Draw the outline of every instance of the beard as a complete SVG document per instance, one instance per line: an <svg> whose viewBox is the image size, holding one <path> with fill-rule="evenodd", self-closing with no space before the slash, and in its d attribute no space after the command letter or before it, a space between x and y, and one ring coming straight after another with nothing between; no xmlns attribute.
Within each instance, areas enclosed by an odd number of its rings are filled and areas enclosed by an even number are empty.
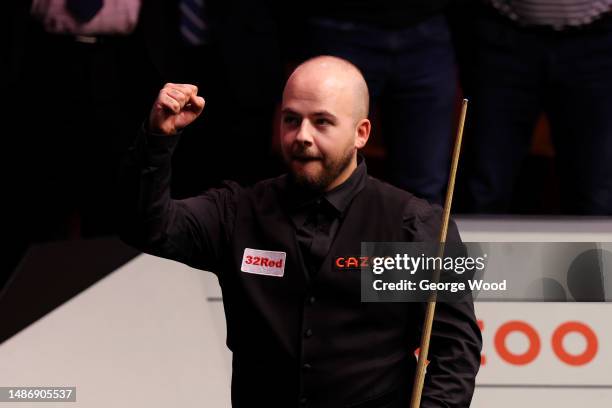
<svg viewBox="0 0 612 408"><path fill-rule="evenodd" d="M326 190L350 165L354 155L353 149L349 148L342 152L341 156L334 158L324 157L320 155L314 155L301 145L295 144L288 158L284 158L290 170L290 175L294 183L299 187L315 192L321 192ZM314 174L306 171L298 171L291 165L294 160L301 161L303 165L307 165L311 162L318 162L320 165L320 170Z"/></svg>

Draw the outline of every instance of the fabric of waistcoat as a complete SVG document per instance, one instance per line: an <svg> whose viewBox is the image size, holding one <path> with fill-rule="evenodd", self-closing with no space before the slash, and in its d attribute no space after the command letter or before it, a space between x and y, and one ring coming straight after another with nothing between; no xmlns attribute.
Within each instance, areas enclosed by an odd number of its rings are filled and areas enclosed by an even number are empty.
<svg viewBox="0 0 612 408"><path fill-rule="evenodd" d="M218 275L222 290L227 324L227 343L233 354L232 400L234 407L250 406L285 407L297 406L306 399L311 407L335 407L352 406L350 402L367 400L398 389L409 398L416 360L413 353L418 346L423 306L415 303L361 303L360 269L345 270L334 267L336 257L359 256L362 241L410 241L402 227L403 213L412 195L369 176L365 186L348 207L329 252L316 276L311 280L304 264L297 241L294 227L284 204L286 176L257 183L237 200L236 217L228 254ZM259 275L240 271L245 248L286 252L286 260L283 277Z"/></svg>

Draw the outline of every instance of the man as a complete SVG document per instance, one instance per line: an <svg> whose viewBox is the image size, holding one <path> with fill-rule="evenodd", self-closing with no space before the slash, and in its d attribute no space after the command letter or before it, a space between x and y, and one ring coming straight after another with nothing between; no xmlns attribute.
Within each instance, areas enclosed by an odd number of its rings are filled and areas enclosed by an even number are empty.
<svg viewBox="0 0 612 408"><path fill-rule="evenodd" d="M457 81L454 52L449 27L444 14L451 2L447 0L416 0L399 2L394 0L337 0L332 2L325 0L314 0L308 8L294 14L308 16L303 32L306 56L329 54L349 60L363 72L370 91L371 101L380 124L373 127L381 133L386 147L385 166L389 181L394 185L435 203L441 203L445 194L449 171L452 129L457 95Z"/></svg>
<svg viewBox="0 0 612 408"><path fill-rule="evenodd" d="M193 85L166 84L154 105L145 131L140 134L123 176L129 207L123 239L149 253L180 261L197 268L215 272L222 288L227 324L227 343L233 354L232 403L234 407L258 406L277 407L407 407L415 370L414 350L418 347L424 306L417 303L360 303L360 272L334 269L332 259L360 253L361 241L421 241L437 239L441 209L367 175L365 162L357 153L367 142L370 130L367 87L358 69L343 59L325 56L311 59L294 70L285 87L282 105L281 146L290 173L246 188L228 182L225 186L185 200L171 200L169 188L171 155L181 129L193 122L202 111L204 102ZM422 403L423 407L468 407L480 358L481 339L471 303L439 304ZM456 227L452 224L449 240L459 240Z"/></svg>
<svg viewBox="0 0 612 408"><path fill-rule="evenodd" d="M534 128L541 113L546 114L555 151L555 170L559 176L559 210L566 215L612 215L612 75L612 0L488 0L483 2L475 2L463 26L468 27L462 59L463 82L465 93L473 102L470 108L470 120L466 128L464 180L464 211L476 213L507 213L513 211L513 202L517 194L516 187L524 160L529 152Z"/></svg>

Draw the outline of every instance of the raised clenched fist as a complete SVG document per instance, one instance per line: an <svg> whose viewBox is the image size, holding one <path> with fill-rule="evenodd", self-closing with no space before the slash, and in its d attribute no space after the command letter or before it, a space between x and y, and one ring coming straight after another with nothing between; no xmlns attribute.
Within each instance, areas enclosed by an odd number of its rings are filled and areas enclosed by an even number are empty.
<svg viewBox="0 0 612 408"><path fill-rule="evenodd" d="M198 89L195 85L167 83L160 91L150 113L148 127L150 132L169 135L173 135L194 121L199 116L203 109L205 102L203 98L197 95Z"/></svg>

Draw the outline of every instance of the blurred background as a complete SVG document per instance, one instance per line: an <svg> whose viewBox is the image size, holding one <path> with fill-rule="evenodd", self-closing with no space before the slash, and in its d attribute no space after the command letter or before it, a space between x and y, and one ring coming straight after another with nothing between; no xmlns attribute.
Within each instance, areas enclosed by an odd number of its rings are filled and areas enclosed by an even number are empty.
<svg viewBox="0 0 612 408"><path fill-rule="evenodd" d="M579 289L607 271L596 255L597 243L612 240L612 0L350 0L295 2L264 0L24 0L0 3L0 107L3 153L4 234L0 275L0 386L77 386L81 406L109 406L228 406L231 355L225 346L225 327L220 291L214 275L140 253L117 240L117 177L119 162L140 129L160 88L167 82L194 82L206 100L205 113L184 132L173 158L172 194L176 198L192 196L229 178L246 185L284 172L278 151L278 118L283 83L295 66L313 55L328 54L348 59L361 69L370 89L373 132L364 152L370 174L440 204L445 192L460 98L470 98L453 208L463 239L476 242L584 242L583 250L549 258L559 271L559 283ZM609 323L610 304L593 302L601 297L573 295L574 303L477 302L476 309L485 342L473 406L608 406L611 398L612 336ZM584 274L573 267L584 257L589 259Z"/></svg>
<svg viewBox="0 0 612 408"><path fill-rule="evenodd" d="M437 203L443 200L460 98L470 98L454 211L458 214L551 215L582 215L609 216L612 208L612 0L418 0L401 2L356 0L294 2L239 0L37 0L2 3L1 74L6 220L0 287L5 285L32 245L115 236L116 227L116 184L118 163L148 114L157 93L166 81L196 83L207 102L203 116L185 131L173 159L173 195L178 198L193 195L228 178L247 184L284 171L278 154L277 123L282 87L290 71L304 59L323 53L349 59L362 70L370 88L373 135L364 152L371 174Z"/></svg>

